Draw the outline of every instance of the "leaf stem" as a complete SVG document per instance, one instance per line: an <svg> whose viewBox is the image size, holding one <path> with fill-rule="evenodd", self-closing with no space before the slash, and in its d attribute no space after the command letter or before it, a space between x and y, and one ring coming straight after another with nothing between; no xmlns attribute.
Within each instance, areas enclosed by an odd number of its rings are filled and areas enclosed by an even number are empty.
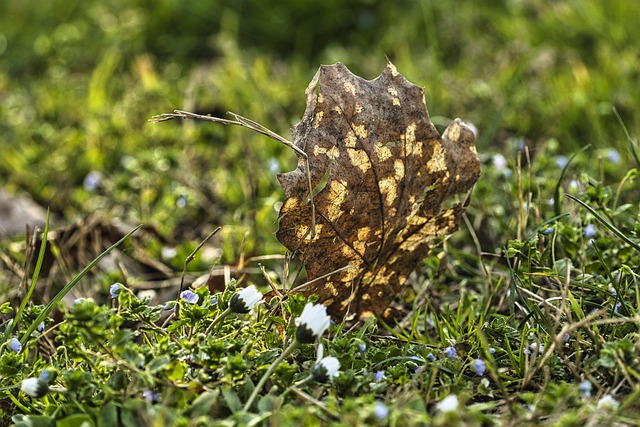
<svg viewBox="0 0 640 427"><path fill-rule="evenodd" d="M252 404L255 399L263 387L267 380L275 370L279 364L295 350L299 345L300 343L297 339L292 342L290 346L284 350L281 354L273 363L265 373L262 377L259 382L254 389L251 395L245 404L243 410L248 411Z"/></svg>
<svg viewBox="0 0 640 427"><path fill-rule="evenodd" d="M216 317L206 330L204 334L209 334L212 330L216 324L217 324L222 320L229 314L230 314L232 310L230 306L228 308Z"/></svg>

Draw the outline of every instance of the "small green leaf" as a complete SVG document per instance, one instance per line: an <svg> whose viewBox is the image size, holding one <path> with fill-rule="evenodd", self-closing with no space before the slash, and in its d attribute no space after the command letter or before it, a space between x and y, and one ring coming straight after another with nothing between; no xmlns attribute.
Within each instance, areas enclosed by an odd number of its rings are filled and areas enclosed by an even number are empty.
<svg viewBox="0 0 640 427"><path fill-rule="evenodd" d="M117 409L114 403L112 401L105 404L100 411L99 417L97 421L98 421L98 427L109 427L118 425L118 418Z"/></svg>
<svg viewBox="0 0 640 427"><path fill-rule="evenodd" d="M41 415L28 415L20 414L12 417L13 425L15 427L52 427L56 426L55 421L51 418L47 416Z"/></svg>
<svg viewBox="0 0 640 427"><path fill-rule="evenodd" d="M227 387L223 387L221 390L224 399L227 405L232 412L237 412L241 410L243 406L242 403L236 393Z"/></svg>
<svg viewBox="0 0 640 427"><path fill-rule="evenodd" d="M206 416L213 413L215 410L215 405L219 397L220 393L219 389L209 392L204 392L194 400L191 406L187 412L190 418L196 418L202 416Z"/></svg>
<svg viewBox="0 0 640 427"><path fill-rule="evenodd" d="M155 373L161 370L166 368L171 362L171 361L170 357L166 355L162 355L162 356L155 358L152 360L147 364L147 368L151 373Z"/></svg>
<svg viewBox="0 0 640 427"><path fill-rule="evenodd" d="M91 427L96 426L90 416L83 414L75 414L57 421L56 427Z"/></svg>

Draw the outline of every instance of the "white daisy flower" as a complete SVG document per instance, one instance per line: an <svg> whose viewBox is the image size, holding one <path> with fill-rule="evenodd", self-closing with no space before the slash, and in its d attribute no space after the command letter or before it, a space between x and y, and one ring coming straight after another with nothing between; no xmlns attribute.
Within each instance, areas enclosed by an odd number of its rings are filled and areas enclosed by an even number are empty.
<svg viewBox="0 0 640 427"><path fill-rule="evenodd" d="M230 302L230 306L233 312L238 313L247 313L253 309L263 298L263 294L257 290L255 286L252 285L247 287L236 292L231 298Z"/></svg>
<svg viewBox="0 0 640 427"><path fill-rule="evenodd" d="M300 317L295 320L296 328L296 339L302 343L312 343L326 331L330 324L330 318L327 314L325 305L317 304L307 303Z"/></svg>

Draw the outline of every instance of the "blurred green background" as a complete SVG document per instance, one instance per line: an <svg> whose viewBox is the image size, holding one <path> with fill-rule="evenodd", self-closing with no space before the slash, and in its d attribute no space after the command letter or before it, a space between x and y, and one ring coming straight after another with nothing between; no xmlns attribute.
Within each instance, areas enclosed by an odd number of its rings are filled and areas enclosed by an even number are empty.
<svg viewBox="0 0 640 427"><path fill-rule="evenodd" d="M3 0L0 4L0 183L11 192L25 192L66 222L100 211L129 222L151 224L176 244L196 242L220 224L224 227L218 238L225 262L233 262L241 254L284 253L275 236L278 204L283 198L274 173L295 168L295 154L277 143L243 129L205 123L147 123L151 116L180 109L223 116L228 110L242 114L289 138L289 128L301 118L305 104L304 90L320 64L343 62L355 73L369 79L378 76L389 58L411 82L426 87L426 102L433 120L442 128L455 116L472 123L479 129L478 150L485 164L498 152L512 165L518 148L525 144L533 151L567 156L590 143L591 155L614 147L626 163L630 158L623 132L612 111L615 106L632 135L638 135L640 103L640 9L627 0L520 1L516 0L439 1L297 0L267 2L260 0L187 2L175 0L51 0L46 2ZM477 189L476 206L512 203L492 195L491 174L482 177ZM160 256L161 244L148 250Z"/></svg>

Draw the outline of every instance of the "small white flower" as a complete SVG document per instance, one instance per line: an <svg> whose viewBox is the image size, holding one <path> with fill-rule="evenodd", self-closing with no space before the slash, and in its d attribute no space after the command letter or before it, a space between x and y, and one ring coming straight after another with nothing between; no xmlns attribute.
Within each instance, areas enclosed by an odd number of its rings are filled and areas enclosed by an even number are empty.
<svg viewBox="0 0 640 427"><path fill-rule="evenodd" d="M459 405L458 397L454 394L451 394L436 404L436 409L441 412L446 413L456 411Z"/></svg>
<svg viewBox="0 0 640 427"><path fill-rule="evenodd" d="M240 290L234 294L231 298L230 302L230 306L233 312L238 313L247 313L251 311L263 298L263 294L257 290L255 286L252 285Z"/></svg>
<svg viewBox="0 0 640 427"><path fill-rule="evenodd" d="M162 259L166 260L170 260L177 256L178 252L176 248L167 246L163 246L161 250L161 255Z"/></svg>
<svg viewBox="0 0 640 427"><path fill-rule="evenodd" d="M597 404L597 409L616 411L619 406L619 402L615 399L609 394L607 394L600 398Z"/></svg>
<svg viewBox="0 0 640 427"><path fill-rule="evenodd" d="M296 339L302 343L312 343L326 331L330 324L330 318L327 314L325 305L317 304L307 303L301 314L302 315L294 320L297 327L296 332Z"/></svg>
<svg viewBox="0 0 640 427"><path fill-rule="evenodd" d="M38 378L27 378L22 381L21 386L21 391L29 396L34 398L38 398L46 395L48 391L48 387L46 383Z"/></svg>
<svg viewBox="0 0 640 427"><path fill-rule="evenodd" d="M321 343L318 347L318 357L312 369L312 374L315 380L319 382L324 382L331 381L339 375L340 364L337 358L331 356L323 357L323 346Z"/></svg>

